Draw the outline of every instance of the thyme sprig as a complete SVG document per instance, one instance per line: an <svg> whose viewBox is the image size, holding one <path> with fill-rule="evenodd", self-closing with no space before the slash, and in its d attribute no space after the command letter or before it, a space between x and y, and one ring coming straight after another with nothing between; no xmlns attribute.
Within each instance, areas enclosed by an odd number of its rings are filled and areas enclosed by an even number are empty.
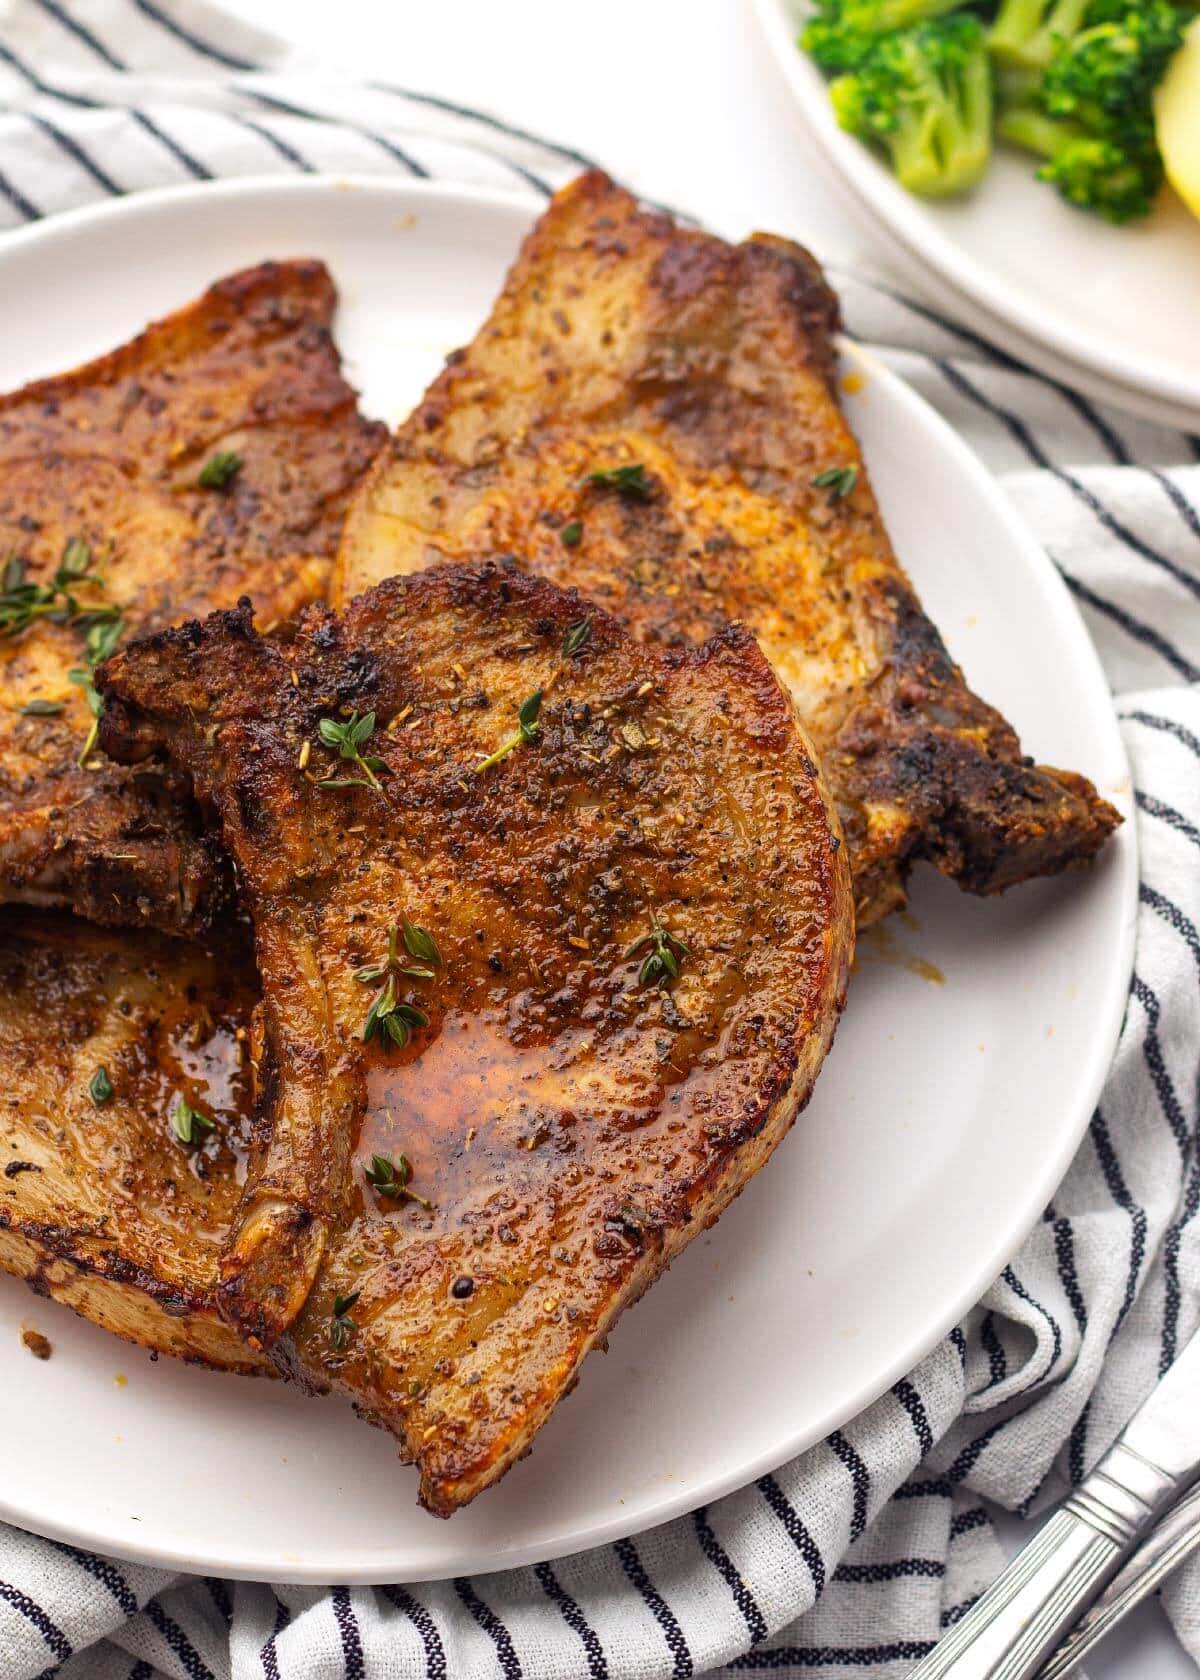
<svg viewBox="0 0 1200 1680"><path fill-rule="evenodd" d="M391 1199L413 1201L427 1211L432 1211L432 1202L410 1189L411 1167L406 1156L402 1152L395 1161L385 1155L373 1154L371 1166L365 1175L369 1184L382 1196Z"/></svg>
<svg viewBox="0 0 1200 1680"><path fill-rule="evenodd" d="M387 953L383 960L362 966L355 971L355 979L363 984L385 983L373 1002L364 1023L361 1036L364 1044L378 1035L385 1048L393 1044L402 1048L409 1042L411 1027L429 1025L429 1017L416 1006L398 997L397 981L400 976L429 981L436 977L434 968L427 964L442 964L441 953L433 936L425 929L405 921L402 925L389 927ZM412 966L402 964L399 955L399 942L402 934L407 955L420 960Z"/></svg>
<svg viewBox="0 0 1200 1680"><path fill-rule="evenodd" d="M680 960L691 955L687 945L677 936L662 926L655 913L651 912L651 930L633 943L626 952L626 958L633 958L650 947L641 964L638 975L638 985L663 989L671 979L677 978L680 972Z"/></svg>
<svg viewBox="0 0 1200 1680"><path fill-rule="evenodd" d="M583 484L589 487L614 489L622 496L628 499L642 501L648 500L653 492L653 484L642 462L598 470L586 474Z"/></svg>
<svg viewBox="0 0 1200 1680"><path fill-rule="evenodd" d="M476 773L480 773L493 766L518 747L532 741L540 728L539 718L543 694L539 688L525 700L518 711L518 729L492 753L475 766Z"/></svg>
<svg viewBox="0 0 1200 1680"><path fill-rule="evenodd" d="M360 717L356 710L345 723L330 717L322 717L318 723L318 732L322 743L341 758L358 766L364 772L360 777L326 778L318 782L321 788L340 788L350 786L367 786L379 793L384 792L376 773L385 767L383 759L373 755L363 755L360 747L375 731L376 715L373 710Z"/></svg>
<svg viewBox="0 0 1200 1680"><path fill-rule="evenodd" d="M47 582L35 583L29 580L27 559L9 556L0 575L0 637L20 634L39 618L48 617L57 622L72 624L91 623L117 615L117 609L105 603L78 600L77 590L84 584L103 589L103 578L92 570L92 548L83 538L73 537L66 543L60 564Z"/></svg>
<svg viewBox="0 0 1200 1680"><path fill-rule="evenodd" d="M335 1295L331 1314L330 1339L333 1349L339 1352L345 1349L358 1326L349 1315L360 1296L361 1291L355 1290L345 1295Z"/></svg>

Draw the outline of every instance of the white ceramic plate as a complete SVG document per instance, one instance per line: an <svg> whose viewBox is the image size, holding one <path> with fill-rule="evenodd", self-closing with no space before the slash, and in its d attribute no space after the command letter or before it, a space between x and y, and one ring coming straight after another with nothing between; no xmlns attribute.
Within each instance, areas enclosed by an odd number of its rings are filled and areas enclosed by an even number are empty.
<svg viewBox="0 0 1200 1680"><path fill-rule="evenodd" d="M807 130L842 182L879 227L966 303L971 322L1023 360L1168 424L1200 428L1200 307L1197 303L1197 277L1200 273L1200 224L1167 187L1147 221L1119 228L1067 206L1052 188L1036 180L1034 157L1000 146L981 186L966 199L939 202L919 199L906 192L872 150L839 128L832 114L824 76L795 43L807 0L755 0L757 13Z"/></svg>
<svg viewBox="0 0 1200 1680"><path fill-rule="evenodd" d="M1126 826L1095 872L979 904L933 878L921 879L913 912L865 944L840 1036L809 1111L761 1177L616 1329L608 1357L589 1360L577 1391L502 1485L446 1524L417 1510L413 1472L397 1466L391 1442L336 1401L309 1401L290 1388L156 1362L0 1278L0 1437L11 1444L0 1483L0 1514L27 1527L124 1556L235 1576L317 1582L433 1578L549 1558L642 1529L747 1482L837 1427L910 1367L987 1287L1041 1211L1068 1164L1102 1083L1127 993L1135 896L1133 825ZM0 284L22 303L21 328L0 346L0 389L67 366L118 343L225 272L270 256L322 256L342 291L337 334L370 411L395 423L419 395L446 351L468 339L484 316L533 211L529 200L419 184L255 180L147 195L57 219L0 245ZM847 401L901 555L973 681L1006 710L1044 761L1081 768L1128 809L1127 770L1101 670L1065 588L972 455L923 403L883 369L863 359L864 387ZM48 1364L32 1361L17 1337L22 1323L43 1329L56 1348ZM938 966L944 985L920 976L910 957Z"/></svg>

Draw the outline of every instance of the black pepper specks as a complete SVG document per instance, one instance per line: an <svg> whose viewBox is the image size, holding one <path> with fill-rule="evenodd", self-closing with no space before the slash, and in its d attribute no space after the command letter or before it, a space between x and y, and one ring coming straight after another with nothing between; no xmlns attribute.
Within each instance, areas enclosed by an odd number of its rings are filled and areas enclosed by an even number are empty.
<svg viewBox="0 0 1200 1680"><path fill-rule="evenodd" d="M466 1275L460 1275L454 1281L451 1287L451 1294L454 1299L465 1300L472 1295L475 1287L473 1278Z"/></svg>

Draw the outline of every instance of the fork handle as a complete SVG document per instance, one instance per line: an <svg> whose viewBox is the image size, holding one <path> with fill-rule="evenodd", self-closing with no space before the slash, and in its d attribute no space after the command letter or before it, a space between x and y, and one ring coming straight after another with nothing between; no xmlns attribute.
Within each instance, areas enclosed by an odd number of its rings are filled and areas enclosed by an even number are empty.
<svg viewBox="0 0 1200 1680"><path fill-rule="evenodd" d="M1021 1680L1034 1675L1119 1567L1124 1554L1123 1547L1065 1508L1054 1515L977 1603L944 1636L932 1652L912 1672L910 1680Z"/></svg>
<svg viewBox="0 0 1200 1680"><path fill-rule="evenodd" d="M992 1586L911 1673L910 1680L1030 1680L1119 1569L1140 1538L1179 1493L1179 1481L1119 1440L1067 1503L1040 1530Z"/></svg>

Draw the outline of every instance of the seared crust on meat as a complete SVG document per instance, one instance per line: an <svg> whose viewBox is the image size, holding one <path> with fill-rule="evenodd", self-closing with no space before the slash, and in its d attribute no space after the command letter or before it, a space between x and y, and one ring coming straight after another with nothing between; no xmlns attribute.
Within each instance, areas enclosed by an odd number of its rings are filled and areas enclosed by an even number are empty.
<svg viewBox="0 0 1200 1680"><path fill-rule="evenodd" d="M987 893L1091 859L1120 818L1082 776L1033 766L1004 718L970 691L893 554L854 438L836 402L833 343L838 307L814 259L797 245L760 236L738 247L673 224L592 171L561 191L528 237L491 315L468 350L456 354L381 457L349 515L334 581L335 606L394 572L413 572L435 562L510 553L539 574L577 586L650 642L695 646L735 619L751 629L792 695L825 764L849 841L860 925L902 904L910 865L925 857L971 892ZM587 484L592 471L641 464L647 476L645 497ZM854 482L843 494L814 480L847 467Z"/></svg>
<svg viewBox="0 0 1200 1680"><path fill-rule="evenodd" d="M87 927L62 916L10 908L0 913L0 1053L5 1075L0 1104L0 1266L110 1331L154 1350L238 1372L268 1371L271 1367L228 1327L216 1310L217 1264L240 1196L250 1125L252 1079L247 1032L255 996L253 967L244 952L223 952L219 959L181 941ZM171 1129L170 1108L182 1095L215 1124L200 1148L186 1149ZM108 1075L112 1095L98 1102L88 1089L99 1067Z"/></svg>
<svg viewBox="0 0 1200 1680"><path fill-rule="evenodd" d="M763 1164L809 1095L842 1004L854 931L848 869L835 811L789 701L748 633L728 626L702 647L666 651L642 645L578 596L504 566L483 563L391 580L351 604L340 618L313 610L286 644L256 636L247 608L154 637L120 653L100 670L105 748L125 761L165 751L217 813L252 915L279 1089L224 1266L224 1310L292 1376L341 1391L398 1436L430 1510L448 1515L504 1474L575 1379L583 1358L620 1314ZM438 951L399 945L395 997L419 1010L403 1046L362 1035L382 978L356 972L386 958L389 926L427 929ZM377 726L359 749L375 758L381 787L319 785L365 774L322 744L318 722L374 711ZM386 1195L365 1177L376 1154L412 1166L405 1196ZM484 766L515 729L523 702L543 694L533 736ZM644 971L659 925L679 975Z"/></svg>
<svg viewBox="0 0 1200 1680"><path fill-rule="evenodd" d="M383 439L383 428L361 419L329 333L336 293L323 264L301 261L261 265L221 281L195 302L100 360L0 399L0 559L23 563L28 582L42 585L54 574L70 541L86 543L104 583L79 587L80 604L118 607L125 638L252 596L265 620L284 618L323 594L346 502ZM223 909L227 875L187 804L159 778L136 777L97 758L84 769L77 762L92 721L83 690L68 674L86 663L83 628L40 617L27 628L0 638L0 897L68 906L102 923L151 925L174 931L202 930ZM197 480L207 461L219 451L238 456L241 467L226 488L203 488Z"/></svg>

